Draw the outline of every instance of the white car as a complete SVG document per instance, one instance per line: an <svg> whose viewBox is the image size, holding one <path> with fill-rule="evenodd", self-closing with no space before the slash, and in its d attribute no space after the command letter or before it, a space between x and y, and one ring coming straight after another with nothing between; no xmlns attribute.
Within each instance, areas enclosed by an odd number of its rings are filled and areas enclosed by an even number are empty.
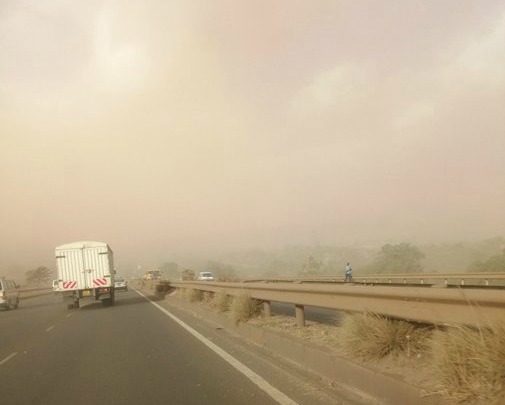
<svg viewBox="0 0 505 405"><path fill-rule="evenodd" d="M20 299L20 295L17 287L14 281L5 279L6 278L0 278L0 307L7 309L5 310L12 309L17 309L19 305Z"/></svg>
<svg viewBox="0 0 505 405"><path fill-rule="evenodd" d="M55 293L60 291L59 286L58 280L53 280L52 283L52 288Z"/></svg>
<svg viewBox="0 0 505 405"><path fill-rule="evenodd" d="M123 278L115 278L115 290L122 290L126 291L128 290L127 281Z"/></svg>
<svg viewBox="0 0 505 405"><path fill-rule="evenodd" d="M214 277L212 273L210 272L200 272L198 277L198 281L214 281Z"/></svg>

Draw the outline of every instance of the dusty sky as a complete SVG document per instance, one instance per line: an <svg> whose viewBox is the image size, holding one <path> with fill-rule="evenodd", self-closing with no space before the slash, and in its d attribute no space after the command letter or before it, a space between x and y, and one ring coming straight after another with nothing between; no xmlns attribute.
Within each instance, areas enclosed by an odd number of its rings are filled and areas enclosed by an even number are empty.
<svg viewBox="0 0 505 405"><path fill-rule="evenodd" d="M53 246L77 240L100 240L110 243L119 264L150 264L191 254L203 256L224 250L278 247L290 244L364 244L385 241L440 241L479 238L505 234L505 3L501 0L366 1L344 0L168 1L154 0L122 1L0 0L0 273L53 263Z"/></svg>

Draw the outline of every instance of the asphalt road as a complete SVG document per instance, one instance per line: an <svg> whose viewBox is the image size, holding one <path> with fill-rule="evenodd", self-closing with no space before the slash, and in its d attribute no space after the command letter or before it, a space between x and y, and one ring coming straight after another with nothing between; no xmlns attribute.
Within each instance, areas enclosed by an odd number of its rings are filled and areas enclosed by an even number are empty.
<svg viewBox="0 0 505 405"><path fill-rule="evenodd" d="M269 393L242 373L142 296L131 291L118 293L115 307L102 308L101 303L94 303L75 310L67 310L59 296L49 295L24 301L18 310L0 311L0 402L4 405L45 404L49 405L66 404L188 404L259 404L266 405L282 403L296 405L315 404L343 404L354 403L345 399L329 385L278 359L272 359L222 330L210 326L182 313L173 315L193 328L251 370L275 391ZM161 308L170 308L160 300Z"/></svg>

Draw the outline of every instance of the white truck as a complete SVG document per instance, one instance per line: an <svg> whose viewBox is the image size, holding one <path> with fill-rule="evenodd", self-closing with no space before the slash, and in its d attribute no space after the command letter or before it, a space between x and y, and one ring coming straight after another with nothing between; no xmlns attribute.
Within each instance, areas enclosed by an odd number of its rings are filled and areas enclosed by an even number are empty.
<svg viewBox="0 0 505 405"><path fill-rule="evenodd" d="M79 308L81 299L84 302L89 302L101 300L104 306L112 306L115 298L113 252L106 243L93 241L82 241L67 244L56 247L55 252L58 274L58 288L68 308Z"/></svg>

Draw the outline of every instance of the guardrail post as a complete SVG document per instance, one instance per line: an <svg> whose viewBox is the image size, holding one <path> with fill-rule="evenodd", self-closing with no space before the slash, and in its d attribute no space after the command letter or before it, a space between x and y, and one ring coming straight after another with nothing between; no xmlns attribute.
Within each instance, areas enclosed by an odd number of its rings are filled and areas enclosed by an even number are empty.
<svg viewBox="0 0 505 405"><path fill-rule="evenodd" d="M305 326L305 320L304 307L305 306L296 304L295 306L296 322L296 323L298 327L302 327Z"/></svg>
<svg viewBox="0 0 505 405"><path fill-rule="evenodd" d="M265 317L271 317L272 312L271 309L271 302L269 301L263 301L263 305L264 313Z"/></svg>

